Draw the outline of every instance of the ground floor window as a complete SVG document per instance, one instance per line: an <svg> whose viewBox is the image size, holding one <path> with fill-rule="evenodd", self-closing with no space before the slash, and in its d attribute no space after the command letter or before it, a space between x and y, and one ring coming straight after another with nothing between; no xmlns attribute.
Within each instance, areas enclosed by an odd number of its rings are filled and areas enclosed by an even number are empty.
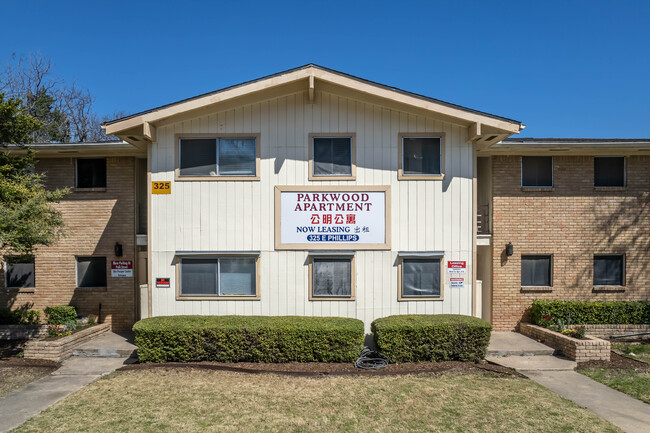
<svg viewBox="0 0 650 433"><path fill-rule="evenodd" d="M106 257L77 257L77 287L82 288L88 288L107 287Z"/></svg>
<svg viewBox="0 0 650 433"><path fill-rule="evenodd" d="M33 256L11 256L5 258L5 288L35 288L35 265Z"/></svg>
<svg viewBox="0 0 650 433"><path fill-rule="evenodd" d="M257 275L258 256L212 256L210 257L182 257L178 263L179 296L184 297L256 297L258 292Z"/></svg>
<svg viewBox="0 0 650 433"><path fill-rule="evenodd" d="M552 255L522 255L521 260L521 286L544 287L552 287Z"/></svg>
<svg viewBox="0 0 650 433"><path fill-rule="evenodd" d="M427 256L422 254L417 256L402 255L399 259L398 271L399 277L399 299L402 300L416 299L420 300L425 299L442 299L442 256Z"/></svg>
<svg viewBox="0 0 650 433"><path fill-rule="evenodd" d="M595 255L594 258L593 273L594 271L593 284L596 286L625 286L625 259L624 255Z"/></svg>
<svg viewBox="0 0 650 433"><path fill-rule="evenodd" d="M354 299L355 272L354 265L354 255L310 255L309 265L310 281L310 299L345 299L350 300Z"/></svg>

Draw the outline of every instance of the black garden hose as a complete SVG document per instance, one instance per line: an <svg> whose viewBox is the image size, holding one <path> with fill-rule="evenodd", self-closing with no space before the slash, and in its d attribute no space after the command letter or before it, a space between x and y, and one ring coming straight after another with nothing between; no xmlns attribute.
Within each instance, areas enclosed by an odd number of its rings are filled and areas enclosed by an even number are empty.
<svg viewBox="0 0 650 433"><path fill-rule="evenodd" d="M376 370L387 367L389 363L387 357L383 354L377 351L372 350L368 347L365 347L362 351L360 357L355 361L354 366L357 368L368 370Z"/></svg>

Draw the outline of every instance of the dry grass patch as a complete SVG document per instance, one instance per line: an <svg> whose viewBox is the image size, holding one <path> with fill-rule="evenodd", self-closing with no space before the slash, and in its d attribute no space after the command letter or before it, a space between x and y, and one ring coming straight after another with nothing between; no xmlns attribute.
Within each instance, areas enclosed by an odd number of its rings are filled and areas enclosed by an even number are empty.
<svg viewBox="0 0 650 433"><path fill-rule="evenodd" d="M5 395L52 372L55 368L28 367L22 366L0 366L0 397Z"/></svg>
<svg viewBox="0 0 650 433"><path fill-rule="evenodd" d="M169 368L162 369L118 372L94 383L71 396L26 423L16 432L105 432L120 431L161 433L166 432L347 432L366 431L389 432L476 432L497 431L520 432L620 432L617 428L587 411L528 380L517 378L497 378L482 374L416 375L389 377L333 377L316 379L289 377L271 374L255 375L226 372Z"/></svg>

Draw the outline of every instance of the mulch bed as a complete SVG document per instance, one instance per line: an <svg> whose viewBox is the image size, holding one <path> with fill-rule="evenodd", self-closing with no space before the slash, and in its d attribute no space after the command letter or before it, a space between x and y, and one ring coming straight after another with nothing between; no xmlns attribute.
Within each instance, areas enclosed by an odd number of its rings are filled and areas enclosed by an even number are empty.
<svg viewBox="0 0 650 433"><path fill-rule="evenodd" d="M650 364L646 363L642 361L629 358L612 351L610 357L610 361L599 361L595 360L578 363L578 369L595 369L599 368L610 369L633 369L637 371L650 372Z"/></svg>
<svg viewBox="0 0 650 433"><path fill-rule="evenodd" d="M0 368L5 367L28 367L49 368L56 369L60 367L61 363L49 360L33 359L28 359L17 357L12 357L8 358L4 358L0 359Z"/></svg>
<svg viewBox="0 0 650 433"><path fill-rule="evenodd" d="M296 362L284 363L227 363L205 362L177 363L135 364L122 367L118 371L144 370L161 368L166 369L188 369L213 370L257 374L265 374L269 373L300 377L356 376L395 376L411 374L453 374L482 373L497 377L525 377L511 369L487 362L477 364L466 362L446 361L436 363L428 362L393 364L379 370L364 370L355 368L353 364L333 363L300 363Z"/></svg>

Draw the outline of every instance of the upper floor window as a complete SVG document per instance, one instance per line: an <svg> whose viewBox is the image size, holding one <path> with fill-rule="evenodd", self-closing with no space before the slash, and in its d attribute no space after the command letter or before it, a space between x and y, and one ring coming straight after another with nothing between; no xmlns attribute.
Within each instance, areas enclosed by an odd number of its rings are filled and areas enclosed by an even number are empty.
<svg viewBox="0 0 650 433"><path fill-rule="evenodd" d="M33 256L9 256L5 258L5 288L31 288L35 287L35 265Z"/></svg>
<svg viewBox="0 0 650 433"><path fill-rule="evenodd" d="M553 156L521 156L521 187L553 187Z"/></svg>
<svg viewBox="0 0 650 433"><path fill-rule="evenodd" d="M356 175L355 146L355 134L350 134L346 133L342 134L310 134L309 165L309 180L354 180Z"/></svg>
<svg viewBox="0 0 650 433"><path fill-rule="evenodd" d="M595 255L593 267L594 271L593 278L593 284L596 286L625 286L625 259L624 255Z"/></svg>
<svg viewBox="0 0 650 433"><path fill-rule="evenodd" d="M259 138L254 136L224 136L220 137L196 137L178 138L178 155L177 180L190 179L214 179L223 178L229 180L254 180L259 179Z"/></svg>
<svg viewBox="0 0 650 433"><path fill-rule="evenodd" d="M409 179L414 180L438 180L444 177L443 171L444 161L444 134L440 133L433 133L431 134L400 134L399 155L398 179L405 180Z"/></svg>
<svg viewBox="0 0 650 433"><path fill-rule="evenodd" d="M594 157L594 187L624 187L626 182L625 175L625 157Z"/></svg>
<svg viewBox="0 0 650 433"><path fill-rule="evenodd" d="M107 174L106 165L106 158L80 158L76 160L76 188L106 188L106 172Z"/></svg>

